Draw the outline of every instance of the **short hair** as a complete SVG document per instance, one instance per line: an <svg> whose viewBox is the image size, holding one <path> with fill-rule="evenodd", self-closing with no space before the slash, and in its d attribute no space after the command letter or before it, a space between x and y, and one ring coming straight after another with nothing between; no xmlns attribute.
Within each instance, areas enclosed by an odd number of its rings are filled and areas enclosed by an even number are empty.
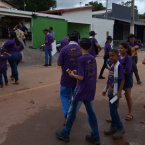
<svg viewBox="0 0 145 145"><path fill-rule="evenodd" d="M23 23L21 22L20 23L23 27Z"/></svg>
<svg viewBox="0 0 145 145"><path fill-rule="evenodd" d="M80 46L85 50L87 50L91 48L91 40L88 38L82 38L80 42Z"/></svg>
<svg viewBox="0 0 145 145"><path fill-rule="evenodd" d="M116 49L112 49L108 52L112 52L116 54L117 55L119 55L119 51Z"/></svg>
<svg viewBox="0 0 145 145"><path fill-rule="evenodd" d="M69 40L72 41L78 42L78 37L74 34L76 33L73 33L69 35Z"/></svg>
<svg viewBox="0 0 145 145"><path fill-rule="evenodd" d="M53 30L53 27L50 26L49 28L52 30Z"/></svg>
<svg viewBox="0 0 145 145"><path fill-rule="evenodd" d="M20 24L17 24L17 28L20 29L21 28Z"/></svg>

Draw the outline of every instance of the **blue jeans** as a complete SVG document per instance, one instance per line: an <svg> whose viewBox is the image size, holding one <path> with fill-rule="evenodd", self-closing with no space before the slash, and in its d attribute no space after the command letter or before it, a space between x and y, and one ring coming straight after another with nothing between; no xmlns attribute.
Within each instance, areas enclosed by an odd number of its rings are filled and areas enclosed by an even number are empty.
<svg viewBox="0 0 145 145"><path fill-rule="evenodd" d="M109 97L109 102L110 114L112 119L111 124L111 128L115 128L119 130L123 129L123 125L120 119L120 117L117 110L119 105L119 100L115 101L112 105L110 102L110 101L112 98L113 97Z"/></svg>
<svg viewBox="0 0 145 145"><path fill-rule="evenodd" d="M88 119L90 126L92 130L91 135L94 139L98 139L100 138L98 130L98 125L97 120L93 106L93 101L78 101L74 100L72 103L70 108L69 111L67 119L66 125L63 129L62 132L64 136L69 137L71 129L77 113L80 108L82 104L83 102L86 108Z"/></svg>
<svg viewBox="0 0 145 145"><path fill-rule="evenodd" d="M68 111L70 107L72 96L75 88L69 88L61 85L60 92L60 97L62 104L62 108L65 119L68 113Z"/></svg>
<svg viewBox="0 0 145 145"><path fill-rule="evenodd" d="M6 83L8 83L7 72L5 70L4 72L0 72L0 85L3 85L3 81L2 76L3 75L5 82Z"/></svg>
<svg viewBox="0 0 145 145"><path fill-rule="evenodd" d="M45 64L48 64L48 54L49 56L49 64L53 63L52 62L52 50L46 49L45 50Z"/></svg>
<svg viewBox="0 0 145 145"><path fill-rule="evenodd" d="M17 67L20 62L22 59L22 54L20 53L14 53L16 54L12 54L11 58L9 59L9 63L11 68L12 76L13 77L15 78L15 81L19 80L18 76L18 72Z"/></svg>

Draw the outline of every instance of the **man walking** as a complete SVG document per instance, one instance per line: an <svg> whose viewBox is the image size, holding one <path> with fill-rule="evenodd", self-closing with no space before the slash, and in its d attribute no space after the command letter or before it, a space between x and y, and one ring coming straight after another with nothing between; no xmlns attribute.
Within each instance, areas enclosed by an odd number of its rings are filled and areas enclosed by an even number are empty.
<svg viewBox="0 0 145 145"><path fill-rule="evenodd" d="M43 31L45 35L45 42L42 43L45 44L45 65L43 66L51 66L52 64L52 43L54 42L54 38L48 33L48 29L44 29ZM48 62L48 54L49 56L49 65Z"/></svg>

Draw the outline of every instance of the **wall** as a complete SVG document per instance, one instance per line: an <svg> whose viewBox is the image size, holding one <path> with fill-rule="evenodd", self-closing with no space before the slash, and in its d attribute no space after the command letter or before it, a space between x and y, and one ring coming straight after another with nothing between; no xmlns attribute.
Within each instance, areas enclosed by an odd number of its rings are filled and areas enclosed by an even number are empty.
<svg viewBox="0 0 145 145"><path fill-rule="evenodd" d="M81 38L88 37L89 36L90 26L89 24L84 24L72 23L68 23L68 34L70 34L75 30L79 31L80 33Z"/></svg>
<svg viewBox="0 0 145 145"><path fill-rule="evenodd" d="M63 13L62 17L69 22L76 23L78 23L91 24L92 18L92 9L88 10L75 11L71 12Z"/></svg>
<svg viewBox="0 0 145 145"><path fill-rule="evenodd" d="M6 7L10 9L10 8L14 8L14 7L4 2L3 2L0 0L0 6L2 6Z"/></svg>
<svg viewBox="0 0 145 145"><path fill-rule="evenodd" d="M102 19L92 18L92 25L91 30L95 31L97 33L96 37L99 43L102 47L104 47L106 40L107 36L107 32L109 32L109 35L113 37L114 22L114 20L110 20Z"/></svg>
<svg viewBox="0 0 145 145"><path fill-rule="evenodd" d="M33 43L33 48L40 48L41 44L44 42L45 36L42 30L46 28L49 28L49 26L53 26L53 27L55 34L55 40L57 41L61 41L62 39L62 38L66 37L68 32L67 31L67 22L63 20L59 19L48 18L44 17L37 17L35 20L33 17L32 24L32 33L33 31L32 35Z"/></svg>

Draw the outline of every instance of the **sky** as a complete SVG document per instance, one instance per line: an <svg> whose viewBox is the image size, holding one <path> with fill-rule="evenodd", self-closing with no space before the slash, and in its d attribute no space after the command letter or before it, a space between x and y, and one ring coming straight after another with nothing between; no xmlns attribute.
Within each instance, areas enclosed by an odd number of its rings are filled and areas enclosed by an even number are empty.
<svg viewBox="0 0 145 145"><path fill-rule="evenodd" d="M57 7L58 9L69 8L76 7L85 6L85 4L89 3L91 1L95 1L97 0L57 0ZM135 5L138 6L138 10L139 14L141 14L145 13L145 0L135 0ZM112 7L112 3L114 3L119 4L119 3L128 1L130 0L108 0L108 8L111 8ZM106 0L98 0L96 1L101 2L103 5L104 6L106 7ZM81 1L81 6L80 4Z"/></svg>

